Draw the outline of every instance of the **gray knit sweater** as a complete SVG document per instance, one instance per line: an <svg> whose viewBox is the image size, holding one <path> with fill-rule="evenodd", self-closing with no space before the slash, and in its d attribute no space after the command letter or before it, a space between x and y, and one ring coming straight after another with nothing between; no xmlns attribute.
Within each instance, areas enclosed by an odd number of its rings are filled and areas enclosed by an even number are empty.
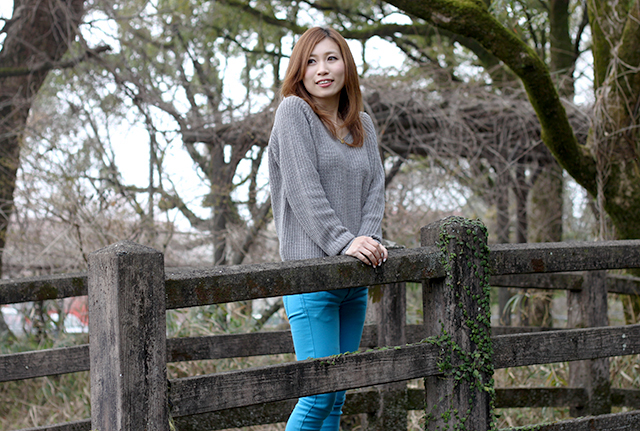
<svg viewBox="0 0 640 431"><path fill-rule="evenodd" d="M346 251L356 236L369 236L381 242L381 222L384 211L384 173L378 149L375 130L369 115L361 113L365 134L364 146L360 147L350 147L332 136L308 104L298 97L290 96L283 100L277 110L268 148L269 174L273 213L280 244L280 255L284 261L337 255ZM353 139L348 135L347 140Z"/></svg>

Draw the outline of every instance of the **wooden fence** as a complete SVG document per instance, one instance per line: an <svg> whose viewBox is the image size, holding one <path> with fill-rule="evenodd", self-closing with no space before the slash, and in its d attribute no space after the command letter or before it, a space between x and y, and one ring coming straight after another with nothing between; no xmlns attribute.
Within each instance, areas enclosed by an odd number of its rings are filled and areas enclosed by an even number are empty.
<svg viewBox="0 0 640 431"><path fill-rule="evenodd" d="M285 421L296 398L312 394L373 386L377 389L349 394L344 414L366 414L369 429L392 430L407 429L406 411L426 409L427 429L488 430L492 425L492 407L571 407L575 415L597 415L541 426L539 430L640 430L640 411L610 414L612 405L640 408L640 391L610 389L608 357L640 354L640 325L607 327L607 292L637 294L638 278L606 276L605 270L640 267L640 241L487 245L485 229L480 223L452 217L421 229L421 248L391 251L387 263L375 270L345 256L292 262L197 269L165 269L162 253L130 242L119 243L91 254L88 274L1 281L0 305L89 294L90 345L0 355L0 382L91 370L91 420L33 428L39 430L169 430L169 414L179 431L217 429ZM288 353L293 352L289 331L282 331L190 338L166 339L165 310L357 286L384 285L382 299L373 306L378 325L366 326L360 353L172 380L166 378L166 362ZM527 328L494 328L491 335L488 285L568 290L568 322L575 329L509 334ZM572 360L570 388L493 389L493 369ZM423 282L424 325L405 325L404 281ZM407 389L406 380L424 378L426 391Z"/></svg>

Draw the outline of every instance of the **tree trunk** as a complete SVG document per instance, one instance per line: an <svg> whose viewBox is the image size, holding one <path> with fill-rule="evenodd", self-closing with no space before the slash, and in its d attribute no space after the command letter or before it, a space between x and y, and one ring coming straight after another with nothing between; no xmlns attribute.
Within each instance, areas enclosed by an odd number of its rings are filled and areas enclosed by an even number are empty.
<svg viewBox="0 0 640 431"><path fill-rule="evenodd" d="M19 70L34 70L30 73L0 78L0 277L2 273L2 254L5 248L7 231L14 208L13 195L15 188L17 171L20 163L20 149L32 102L43 83L48 73L41 65L59 61L66 52L75 35L83 13L84 0L15 0L12 18L5 25L6 36L0 52L0 69L6 71ZM2 320L0 324L0 338L6 338L8 329Z"/></svg>
<svg viewBox="0 0 640 431"><path fill-rule="evenodd" d="M6 26L6 38L0 52L0 69L15 69L27 67L36 68L39 64L61 60L73 40L83 12L83 0L16 0L12 18ZM13 209L13 194L15 187L17 170L20 162L20 148L31 105L35 96L42 85L47 75L47 71L40 71L18 76L0 78L0 275L2 254L5 246L7 229Z"/></svg>
<svg viewBox="0 0 640 431"><path fill-rule="evenodd" d="M576 56L574 52L574 45L572 42L569 30L569 20L570 16L569 5L569 0L550 0L549 5L550 45L550 70L555 80L557 89L560 96L572 100L574 93L574 82L573 73L575 69Z"/></svg>

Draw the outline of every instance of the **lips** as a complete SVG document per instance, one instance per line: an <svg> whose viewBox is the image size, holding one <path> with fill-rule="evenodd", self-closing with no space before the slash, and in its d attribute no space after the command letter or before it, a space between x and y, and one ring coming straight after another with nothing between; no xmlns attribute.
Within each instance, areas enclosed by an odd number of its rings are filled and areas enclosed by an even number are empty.
<svg viewBox="0 0 640 431"><path fill-rule="evenodd" d="M318 81L317 80L316 85L317 85L321 87L326 87L330 86L333 82L334 81L329 79L326 79Z"/></svg>

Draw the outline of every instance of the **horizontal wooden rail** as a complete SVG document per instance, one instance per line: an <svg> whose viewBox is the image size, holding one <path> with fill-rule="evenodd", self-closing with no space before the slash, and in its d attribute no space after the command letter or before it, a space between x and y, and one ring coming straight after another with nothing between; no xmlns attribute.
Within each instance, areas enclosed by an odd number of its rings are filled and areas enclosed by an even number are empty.
<svg viewBox="0 0 640 431"><path fill-rule="evenodd" d="M582 406L588 398L588 394L584 388L555 387L551 388L496 388L495 408L540 407L571 407Z"/></svg>
<svg viewBox="0 0 640 431"><path fill-rule="evenodd" d="M593 359L636 354L640 353L640 324L623 326L552 331L528 334L506 335L492 337L493 347L493 360L495 369L548 363Z"/></svg>
<svg viewBox="0 0 640 431"><path fill-rule="evenodd" d="M582 273L543 273L541 274L515 274L494 276L490 278L490 285L496 287L503 287L565 290L581 291L584 277ZM640 278L631 276L615 275L607 275L606 283L608 293L627 294L640 294Z"/></svg>
<svg viewBox="0 0 640 431"><path fill-rule="evenodd" d="M85 420L63 423L45 426L36 427L18 430L19 431L91 431L91 420L86 418Z"/></svg>
<svg viewBox="0 0 640 431"><path fill-rule="evenodd" d="M286 330L240 334L229 334L197 337L172 338L167 340L167 362L173 362L273 355L294 352L290 331ZM89 357L89 344L84 345L0 355L0 382L18 380L55 375L86 371L90 370ZM377 347L377 329L375 325L367 325L364 329L360 347L362 349ZM423 331L422 325L412 325L410 342L417 342L422 338L416 334Z"/></svg>
<svg viewBox="0 0 640 431"><path fill-rule="evenodd" d="M170 398L174 407L171 414L177 417L256 404L278 401L320 393L357 388L440 374L437 364L440 349L433 344L423 343L421 344L373 351L264 367L171 380Z"/></svg>
<svg viewBox="0 0 640 431"><path fill-rule="evenodd" d="M591 417L580 418L548 424L536 425L530 428L538 431L583 431L587 430L592 431L638 431L638 425L640 422L640 411L635 411L612 414L607 414ZM522 427L516 428L508 428L499 431L523 431Z"/></svg>
<svg viewBox="0 0 640 431"><path fill-rule="evenodd" d="M29 379L31 378L64 374L84 371L88 371L90 367L89 347L88 343L83 345L26 352L12 354L0 355L0 382Z"/></svg>
<svg viewBox="0 0 640 431"><path fill-rule="evenodd" d="M510 358L509 354L501 347L512 342L517 346L519 363L515 365L505 365L498 368L586 359L595 359L603 356L592 356L586 351L581 353L589 356L577 358L565 341L578 338L588 345L594 345L589 350L597 353L601 351L598 343L604 338L608 337L606 331L612 331L610 335L619 337L627 330L627 348L622 345L606 344L604 352L606 356L616 356L640 353L637 345L639 333L636 325L630 326L575 330L573 334L565 330L546 330L542 331L538 328L493 328L494 357L501 355ZM228 334L203 337L173 338L167 340L167 357L168 362L230 358L293 353L290 331L275 331L243 334ZM89 345L69 347L0 355L0 382L85 371L89 370ZM361 349L377 347L377 334L375 325L366 325L361 342ZM408 343L417 343L423 338L424 330L422 325L406 325L406 337ZM541 348L551 351L558 349L559 353L553 361L546 360L550 357ZM517 331L521 333L508 335L508 340L496 335L506 331ZM585 340L584 331L595 331L593 341ZM632 348L636 349L630 353L624 353ZM523 346L529 346L526 351L522 351ZM561 347L554 343L562 343Z"/></svg>
<svg viewBox="0 0 640 431"><path fill-rule="evenodd" d="M82 296L87 295L87 273L78 273L76 274L69 274L40 276L17 279L6 279L0 280L0 305L45 300L59 299L67 297Z"/></svg>
<svg viewBox="0 0 640 431"><path fill-rule="evenodd" d="M181 431L209 431L277 423L286 421L297 400L287 400L278 402L250 406L175 418L176 427ZM587 397L586 392L583 388L496 388L495 408L536 407L568 407L583 404ZM343 409L344 415L361 414L376 414L380 406L381 392L373 390L353 393L348 393ZM640 390L632 390L611 388L612 405L620 407L640 408ZM27 429L20 431L89 431L91 427L90 419ZM407 389L407 410L423 410L425 395L423 389Z"/></svg>
<svg viewBox="0 0 640 431"><path fill-rule="evenodd" d="M172 399L176 409L176 416L194 414L292 398L318 393L357 388L438 374L437 361L437 352L431 344L420 344L378 351L262 368L174 380L172 391ZM580 360L636 354L640 352L640 324L621 327L611 327L569 330L493 337L494 355L495 369L537 364ZM265 394L266 387L272 388Z"/></svg>
<svg viewBox="0 0 640 431"><path fill-rule="evenodd" d="M611 388L611 397L612 405L619 406L630 407L634 409L640 409L640 390L636 389L627 389Z"/></svg>
<svg viewBox="0 0 640 431"><path fill-rule="evenodd" d="M390 250L388 261L381 267L373 269L348 256L339 256L317 259L259 264L202 268L166 268L167 309L222 303L324 290L331 288L340 288L393 283L401 281L419 281L444 275L439 250L434 247ZM7 304L87 295L87 273L65 275L42 276L11 280L0 280L0 304Z"/></svg>
<svg viewBox="0 0 640 431"><path fill-rule="evenodd" d="M338 256L319 259L224 267L216 267L209 269L167 269L166 276L167 308L178 308L246 300L342 288L395 283L405 281L417 281L444 276L444 269L442 264L440 251L434 247L420 247L422 248L390 250L387 262L379 268L371 268L350 257Z"/></svg>
<svg viewBox="0 0 640 431"><path fill-rule="evenodd" d="M624 240L620 241L584 242L534 243L510 244L497 244L490 247L489 265L493 275L579 271L633 268L640 268L640 240Z"/></svg>
<svg viewBox="0 0 640 431"><path fill-rule="evenodd" d="M388 261L381 268L371 269L349 257L340 256L304 261L204 268L166 268L167 308L175 308L229 302L321 290L327 287L335 288L394 283L404 281L418 281L444 276L440 258L440 251L434 247L421 247L413 249L390 250ZM516 244L499 244L490 246L489 264L493 275L558 272L632 268L640 267L640 239L610 242L534 243ZM84 272L76 274L43 276L12 280L0 280L0 304L7 304L87 295L87 276ZM615 291L619 293L636 293L637 283L631 278L622 278ZM557 274L556 278L540 278L538 282L541 288L554 288L553 280L567 280L567 275ZM508 287L517 287L522 283L516 278L512 278ZM500 281L500 277L493 277L497 286L505 285L506 281ZM311 263L319 266L312 268L305 268Z"/></svg>
<svg viewBox="0 0 640 431"><path fill-rule="evenodd" d="M608 293L612 293L634 295L640 294L640 278L636 277L619 275L608 275L606 280Z"/></svg>
<svg viewBox="0 0 640 431"><path fill-rule="evenodd" d="M583 276L581 273L536 273L532 274L518 274L498 275L490 277L490 285L494 287L529 288L537 289L568 290L582 290Z"/></svg>

